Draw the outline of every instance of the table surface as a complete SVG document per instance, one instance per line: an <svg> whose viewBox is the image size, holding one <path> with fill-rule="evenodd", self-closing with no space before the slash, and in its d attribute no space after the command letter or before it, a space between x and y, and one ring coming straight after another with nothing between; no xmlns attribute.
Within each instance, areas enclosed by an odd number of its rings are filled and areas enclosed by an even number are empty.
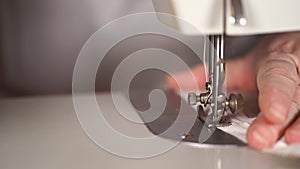
<svg viewBox="0 0 300 169"><path fill-rule="evenodd" d="M208 147L199 147L192 144L183 142L179 144L174 148L167 152L154 157L142 159L134 159L117 156L102 149L93 142L82 129L76 115L71 95L62 95L58 96L46 96L0 99L0 168L7 169L16 169L20 168L25 169L42 169L89 168L142 168L146 169L159 168L206 168L221 169L260 168L264 169L289 168L299 168L300 164L300 160L285 158L263 153L248 147L228 147L224 146ZM97 94L98 103L101 103L105 117L114 128L128 134L137 134L147 136L152 135L144 125L131 124L127 122L117 114L109 94ZM117 140L111 140L113 143Z"/></svg>

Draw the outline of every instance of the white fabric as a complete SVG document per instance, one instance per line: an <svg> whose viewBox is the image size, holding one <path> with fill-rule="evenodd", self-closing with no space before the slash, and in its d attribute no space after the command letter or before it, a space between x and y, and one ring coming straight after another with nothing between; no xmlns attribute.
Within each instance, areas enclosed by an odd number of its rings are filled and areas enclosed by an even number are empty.
<svg viewBox="0 0 300 169"><path fill-rule="evenodd" d="M246 137L246 133L248 128L255 118L249 118L247 117L243 114L239 114L232 119L232 124L231 126L223 127L219 127L219 129L234 136L244 142L247 143ZM284 140L284 138L283 138L277 142L272 149L265 150L262 152L274 154L282 156L300 158L300 144L291 145L287 145ZM182 96L186 101L187 99L187 93L183 92ZM196 105L192 108L196 109Z"/></svg>
<svg viewBox="0 0 300 169"><path fill-rule="evenodd" d="M245 115L241 114L240 114L236 116L236 117L232 119L232 125L227 127L219 127L219 129L225 132L229 133L234 136L246 143L247 143L246 137L246 133L248 128L252 122L255 118L247 118ZM296 157L300 158L300 144L296 145L287 145L284 140L284 138L283 138L277 142L272 149L265 150L263 151L269 153L273 154L276 154L281 156Z"/></svg>

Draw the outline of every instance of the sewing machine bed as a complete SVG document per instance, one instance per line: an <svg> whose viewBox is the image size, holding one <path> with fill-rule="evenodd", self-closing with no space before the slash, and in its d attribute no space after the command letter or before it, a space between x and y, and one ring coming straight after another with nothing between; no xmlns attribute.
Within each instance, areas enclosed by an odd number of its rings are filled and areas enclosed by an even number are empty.
<svg viewBox="0 0 300 169"><path fill-rule="evenodd" d="M300 160L267 154L244 146L212 146L209 148L201 148L201 144L186 142L181 142L170 151L150 158L137 159L121 157L111 153L103 149L94 143L83 130L77 118L72 96L70 95L61 95L57 96L42 96L15 98L8 98L0 100L0 144L1 148L0 155L0 168L19 168L26 169L53 168L62 169L66 168L79 169L88 167L92 169L105 168L141 168L145 169L162 168L169 168L176 169L187 168L191 169L206 168L238 169L242 168L249 169L255 168L268 169L281 168L298 169L300 165ZM110 93L98 93L97 99L103 114L107 120L116 130L134 137L138 136L147 137L152 136L143 125L134 125L125 121L116 109ZM151 131L159 129L164 130L171 122L161 118L168 115L174 118L174 111L166 111L164 115L152 123L147 124ZM140 109L149 107L143 102L148 100L148 95L143 92L137 95L146 96L141 98L131 97L134 102ZM172 109L170 107L177 105L180 98L176 94L170 93L166 93L169 101L167 110ZM223 134L217 139L216 135L223 132L217 131L206 143L210 141L216 144L224 144L217 141L227 141L231 139L219 139ZM116 97L120 97L121 104L120 108L126 108L128 102L123 93L119 93ZM194 114L195 112L188 104L183 104L184 108L189 116ZM190 133L195 133L199 132L198 128L200 123L197 121ZM111 139L110 141L112 145L120 145L119 140ZM85 98L91 94L83 94L79 97ZM134 146L126 147L130 153ZM88 105L85 110L87 112L92 111ZM196 134L186 139L198 138ZM101 137L106 136L102 133L99 133ZM234 139L230 134L226 136ZM290 148L297 151L294 146ZM183 121L184 125L189 121ZM173 137L171 136L161 136L164 137Z"/></svg>

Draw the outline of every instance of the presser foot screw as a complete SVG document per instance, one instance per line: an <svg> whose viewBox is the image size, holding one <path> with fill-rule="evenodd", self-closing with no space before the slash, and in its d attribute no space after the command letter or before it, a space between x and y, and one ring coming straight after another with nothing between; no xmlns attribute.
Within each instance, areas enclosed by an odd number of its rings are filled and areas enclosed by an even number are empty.
<svg viewBox="0 0 300 169"><path fill-rule="evenodd" d="M203 93L199 95L197 95L194 93L189 93L188 96L188 103L191 105L196 105L198 103L204 104L205 107L207 104L211 104L211 92L209 91L210 92Z"/></svg>
<svg viewBox="0 0 300 169"><path fill-rule="evenodd" d="M196 105L200 100L200 96L198 96L194 93L189 93L188 96L188 103L191 105Z"/></svg>
<svg viewBox="0 0 300 169"><path fill-rule="evenodd" d="M243 113L244 109L243 98L241 94L237 93L233 94L230 94L230 95L226 102L226 106L227 110L229 108L232 114L236 114Z"/></svg>

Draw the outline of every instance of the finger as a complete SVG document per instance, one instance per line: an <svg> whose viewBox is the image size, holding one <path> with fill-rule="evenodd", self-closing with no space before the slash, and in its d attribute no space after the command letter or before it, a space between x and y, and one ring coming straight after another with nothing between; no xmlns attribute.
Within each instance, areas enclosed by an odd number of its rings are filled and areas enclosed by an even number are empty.
<svg viewBox="0 0 300 169"><path fill-rule="evenodd" d="M247 58L243 58L226 62L225 81L226 85L225 86L227 90L237 90L235 89L244 90L256 90L256 81L254 72L250 62L251 58L252 57L245 57ZM186 72L179 73L174 75L173 77L169 76L166 79L167 84L171 89L175 90L179 90L179 85L177 84L180 84L182 90L195 90L195 89L192 84L194 79L190 79L188 75L189 75L190 71L186 71ZM199 89L205 89L206 77L205 70L204 66L201 64L191 69L194 76L196 79Z"/></svg>
<svg viewBox="0 0 300 169"><path fill-rule="evenodd" d="M297 106L300 102L297 102L297 100L294 100L291 105L287 121L285 123L281 124L276 124L269 122L261 113L256 119L256 120L252 123L247 132L247 138L249 145L250 145L255 148L259 149L263 149L272 147L276 142L278 140L283 136L283 133L285 133L286 138L289 143L296 142L297 137L295 137L295 134L294 129L298 130L298 124L300 124L300 120L296 121L293 126L293 127L286 130L287 127L294 121L295 117L299 117L298 107ZM300 87L297 91L297 93L296 94L300 93ZM297 98L300 99L300 97Z"/></svg>
<svg viewBox="0 0 300 169"><path fill-rule="evenodd" d="M297 124L300 124L300 120L296 121L296 123L294 123L293 127L286 130L287 127L294 121L295 117L299 117L298 111L298 107L297 106L300 102L296 102L296 100L293 101L291 105L288 118L286 122L282 124L275 124L270 122L261 114L257 117L253 123L252 123L247 132L247 137L246 135L249 145L250 145L255 148L260 149L264 149L272 147L283 135L285 133L286 138L290 143L294 141L294 142L298 141L299 142L295 136L294 129L299 129ZM296 90L300 92L300 88Z"/></svg>
<svg viewBox="0 0 300 169"><path fill-rule="evenodd" d="M284 125L278 124L280 125L271 123L267 120L266 120L264 116L260 114L251 125L248 130L247 133L246 138L247 136L248 144L251 146L258 149L264 149L271 148L281 136L284 130Z"/></svg>
<svg viewBox="0 0 300 169"><path fill-rule="evenodd" d="M180 89L179 88L179 85L181 89L180 90L196 90L194 85L194 81L195 79L199 89L204 89L205 87L206 77L204 67L202 64L200 64L192 68L192 72L195 78L191 78L190 73L190 71L186 71L184 72L178 73L172 76L168 76L166 79L167 84L171 89L176 91Z"/></svg>
<svg viewBox="0 0 300 169"><path fill-rule="evenodd" d="M272 123L281 124L285 122L287 118L289 110L294 94L299 83L299 80L296 65L298 62L296 57L291 55L286 55L279 53L274 53L270 54L262 65L258 73L257 79L257 83L259 92L259 105L262 113L266 120Z"/></svg>
<svg viewBox="0 0 300 169"><path fill-rule="evenodd" d="M285 135L285 139L288 144L299 143L300 143L300 111L299 113L300 107L300 88L298 85L296 92L294 96L294 98L289 115L290 116L289 118L291 122L293 122L290 127L286 130Z"/></svg>
<svg viewBox="0 0 300 169"><path fill-rule="evenodd" d="M285 139L288 144L299 143L300 143L300 119L298 116L298 119L294 122L292 126L287 129L285 133Z"/></svg>
<svg viewBox="0 0 300 169"><path fill-rule="evenodd" d="M253 59L255 59L251 56L247 56L247 57L239 59L226 62L225 80L225 84L226 84L225 88L230 91L232 90L249 91L255 91L257 90L256 81L256 75L253 66Z"/></svg>

